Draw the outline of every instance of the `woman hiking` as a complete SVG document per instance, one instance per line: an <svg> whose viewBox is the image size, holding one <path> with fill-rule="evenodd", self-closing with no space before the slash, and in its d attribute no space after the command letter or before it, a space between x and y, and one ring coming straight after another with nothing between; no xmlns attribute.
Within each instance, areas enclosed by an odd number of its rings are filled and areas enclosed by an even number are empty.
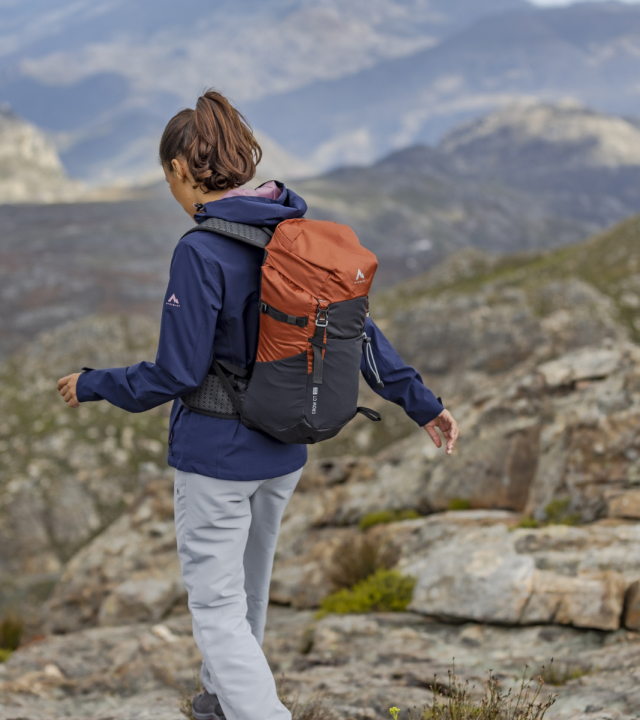
<svg viewBox="0 0 640 720"><path fill-rule="evenodd" d="M211 89L198 99L196 107L179 112L168 122L160 143L160 158L172 195L196 224L209 223L209 228L191 232L179 241L174 251L162 315L159 345L155 363L142 362L130 367L84 371L59 379L57 389L72 409L83 402L105 400L129 412L141 412L174 400L170 421L168 463L175 469L175 520L178 552L192 616L194 637L203 657L201 676L205 690L193 698L193 717L202 720L291 720L291 714L278 699L274 678L261 648L267 612L270 579L281 517L300 477L307 455L305 441L283 442L262 431L247 427L233 412L205 414L189 409L182 401L203 385L214 364L240 374L255 364L261 314L267 311L260 295L264 250L211 230L211 218L272 230L284 221L303 217L307 209L305 200L279 182L270 181L251 191L242 187L253 178L262 152L243 116L220 94ZM456 421L422 382L419 373L405 364L370 318L366 318L364 329L378 368L372 376L363 357L361 368L369 384L382 397L400 405L415 422L425 428L438 448L442 446L437 427L446 439L446 452L451 454L458 435Z"/></svg>

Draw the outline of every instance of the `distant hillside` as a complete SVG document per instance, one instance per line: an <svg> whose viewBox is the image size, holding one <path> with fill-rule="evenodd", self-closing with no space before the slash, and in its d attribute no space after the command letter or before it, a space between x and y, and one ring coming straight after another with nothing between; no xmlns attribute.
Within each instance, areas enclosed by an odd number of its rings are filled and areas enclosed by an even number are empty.
<svg viewBox="0 0 640 720"><path fill-rule="evenodd" d="M555 105L529 101L509 106L495 113L455 128L443 138L438 147L454 161L458 170L468 177L483 181L498 182L511 188L516 188L541 202L555 216L572 217L604 227L640 210L640 127L622 118L595 112L574 103Z"/></svg>
<svg viewBox="0 0 640 720"><path fill-rule="evenodd" d="M59 201L69 201L78 197L82 188L81 184L69 179L64 169L54 145L40 130L30 123L26 122L6 108L0 106L0 203L25 202L37 203Z"/></svg>
<svg viewBox="0 0 640 720"><path fill-rule="evenodd" d="M640 211L640 128L623 118L601 114L573 103L549 104L526 100L455 128L436 147L416 146L395 153L369 167L353 167L336 170L318 178L293 184L307 198L312 216L340 220L352 225L365 244L385 258L381 269L392 281L409 272L428 268L456 250L469 246L500 254L557 247L574 242Z"/></svg>
<svg viewBox="0 0 640 720"><path fill-rule="evenodd" d="M497 258L473 251L453 256L430 272L400 284L375 298L372 312L404 357L413 362L427 374L435 376L454 375L468 369L492 373L508 370L528 358L547 360L569 350L588 344L599 344L606 338L640 340L640 215L634 217L584 242L542 254Z"/></svg>
<svg viewBox="0 0 640 720"><path fill-rule="evenodd" d="M179 238L191 225L191 221L170 196L164 182L153 199L130 202L0 206L0 266L3 270L3 313L0 317L0 360L43 331L50 330L63 323L97 313L139 313L158 318L166 286L172 252Z"/></svg>

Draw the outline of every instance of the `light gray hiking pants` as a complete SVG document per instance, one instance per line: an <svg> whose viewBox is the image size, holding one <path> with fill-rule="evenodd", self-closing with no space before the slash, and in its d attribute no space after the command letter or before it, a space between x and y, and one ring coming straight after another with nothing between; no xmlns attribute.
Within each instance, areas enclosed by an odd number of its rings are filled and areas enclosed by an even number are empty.
<svg viewBox="0 0 640 720"><path fill-rule="evenodd" d="M274 678L261 647L263 640L273 560L282 515L300 477L301 470L276 478L257 481L240 481L222 480L177 470L175 476L174 503L178 552L192 616L194 638L203 656L201 677L206 691L217 694L227 720L291 720L291 714L278 699Z"/></svg>

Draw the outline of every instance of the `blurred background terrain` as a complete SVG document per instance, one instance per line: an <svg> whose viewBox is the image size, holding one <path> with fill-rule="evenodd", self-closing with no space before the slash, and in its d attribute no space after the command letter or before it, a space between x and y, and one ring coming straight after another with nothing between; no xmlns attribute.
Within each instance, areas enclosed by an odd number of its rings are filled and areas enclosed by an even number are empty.
<svg viewBox="0 0 640 720"><path fill-rule="evenodd" d="M285 674L304 699L323 689L335 714L356 720L388 717L388 706L423 705L432 695L433 674L445 675L453 657L463 678L478 684L491 666L506 689L527 663L537 670L554 656L557 668L543 677L561 693L548 717L619 720L640 716L640 20L640 2L531 3L524 0L278 0L151 2L147 0L0 0L0 500L0 719L19 718L179 718L177 692L190 686L197 661L176 554L172 520L172 473L166 469L168 406L134 416L100 402L69 411L55 394L56 378L85 366L112 367L154 358L171 253L190 221L168 193L157 158L158 139L167 120L211 85L230 96L250 120L266 153L255 183L280 178L309 202L309 217L346 222L381 260L371 307L374 320L458 418L463 434L453 458L442 457L400 409L383 403L362 383L362 402L383 412L382 424L356 419L334 440L310 448L310 461L285 516L274 569L267 654L274 671ZM354 586L381 577L414 579L402 613L392 601L362 607ZM333 592L347 592L349 614L314 615Z"/></svg>

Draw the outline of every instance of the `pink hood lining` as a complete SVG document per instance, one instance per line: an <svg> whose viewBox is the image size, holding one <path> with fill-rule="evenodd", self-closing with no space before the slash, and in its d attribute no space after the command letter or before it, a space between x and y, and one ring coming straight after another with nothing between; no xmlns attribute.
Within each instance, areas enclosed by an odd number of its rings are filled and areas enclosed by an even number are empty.
<svg viewBox="0 0 640 720"><path fill-rule="evenodd" d="M270 181L255 189L243 188L239 188L231 190L226 193L219 199L225 199L238 196L253 197L261 197L276 200L280 197L281 190L277 185L275 181Z"/></svg>

